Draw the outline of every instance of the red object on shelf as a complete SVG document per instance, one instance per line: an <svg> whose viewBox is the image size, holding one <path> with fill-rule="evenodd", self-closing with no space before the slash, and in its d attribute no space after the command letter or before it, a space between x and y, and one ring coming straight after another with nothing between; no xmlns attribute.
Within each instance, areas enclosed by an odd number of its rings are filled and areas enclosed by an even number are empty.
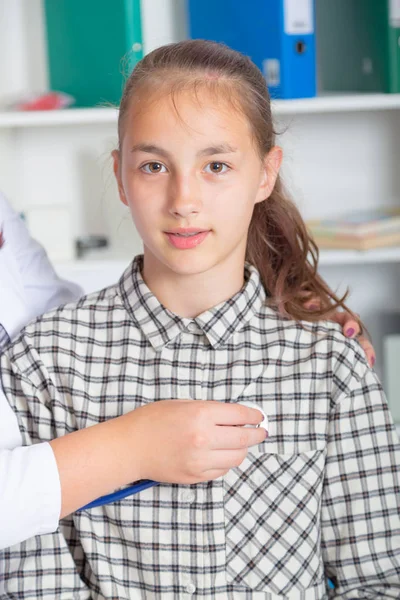
<svg viewBox="0 0 400 600"><path fill-rule="evenodd" d="M75 102L73 97L65 93L55 92L49 92L18 103L15 106L16 110L27 111L56 110L68 107Z"/></svg>

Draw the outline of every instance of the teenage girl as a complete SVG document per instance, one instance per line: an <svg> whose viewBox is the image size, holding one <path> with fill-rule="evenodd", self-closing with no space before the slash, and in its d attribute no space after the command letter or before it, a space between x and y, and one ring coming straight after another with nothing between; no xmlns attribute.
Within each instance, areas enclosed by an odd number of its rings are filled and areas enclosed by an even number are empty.
<svg viewBox="0 0 400 600"><path fill-rule="evenodd" d="M136 257L116 285L47 314L29 326L1 358L4 393L16 413L25 445L51 439L133 411L129 429L137 468L132 479L151 478L162 484L119 502L73 514L62 521L56 534L37 537L4 552L0 571L5 574L3 598L19 597L172 599L188 597L250 599L398 598L400 594L399 533L399 465L396 433L380 384L356 342L343 338L338 325L322 320L343 304L316 274L316 265L308 261L313 246L300 215L283 190L279 176L283 152L275 144L270 103L263 76L249 59L217 43L194 40L159 48L143 58L126 83L119 116L119 148L112 153L120 197L129 208L144 245L144 255ZM250 400L268 416L268 437L263 429L236 426L261 422L261 412L238 404ZM321 300L315 311L304 307L304 291ZM109 461L119 470L125 458L110 451ZM336 589L326 589L329 576Z"/></svg>

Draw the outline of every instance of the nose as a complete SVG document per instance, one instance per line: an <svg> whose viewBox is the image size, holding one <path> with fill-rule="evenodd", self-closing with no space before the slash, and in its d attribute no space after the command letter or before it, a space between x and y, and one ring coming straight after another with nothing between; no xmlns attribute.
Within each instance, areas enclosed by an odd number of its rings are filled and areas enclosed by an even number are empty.
<svg viewBox="0 0 400 600"><path fill-rule="evenodd" d="M202 205L200 197L199 190L194 177L177 175L171 179L171 183L169 193L170 202L169 203L169 210L170 214L177 218L183 218L185 219L199 213Z"/></svg>

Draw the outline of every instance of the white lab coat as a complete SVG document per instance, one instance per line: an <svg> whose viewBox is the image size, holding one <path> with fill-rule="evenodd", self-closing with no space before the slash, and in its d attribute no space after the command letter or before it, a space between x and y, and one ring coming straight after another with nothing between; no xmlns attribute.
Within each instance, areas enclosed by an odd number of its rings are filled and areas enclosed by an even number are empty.
<svg viewBox="0 0 400 600"><path fill-rule="evenodd" d="M21 448L22 440L16 417L9 405L0 387L0 549L19 542L32 536L54 531L58 525L61 503L61 494L59 476L54 455L48 442ZM18 333L20 329L36 316L58 305L77 299L83 293L79 286L61 279L56 274L40 244L31 238L23 221L9 205L4 196L0 193L0 226L5 242L0 251L0 322L11 339Z"/></svg>

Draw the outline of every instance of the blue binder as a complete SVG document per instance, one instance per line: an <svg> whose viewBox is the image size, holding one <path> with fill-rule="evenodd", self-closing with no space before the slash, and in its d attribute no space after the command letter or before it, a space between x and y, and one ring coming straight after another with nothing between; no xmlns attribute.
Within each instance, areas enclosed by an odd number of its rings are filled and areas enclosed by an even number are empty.
<svg viewBox="0 0 400 600"><path fill-rule="evenodd" d="M208 39L224 43L250 57L264 74L272 98L290 99L312 97L316 96L315 8L313 0L232 0L228 3L216 0L188 0L189 33L192 38Z"/></svg>

